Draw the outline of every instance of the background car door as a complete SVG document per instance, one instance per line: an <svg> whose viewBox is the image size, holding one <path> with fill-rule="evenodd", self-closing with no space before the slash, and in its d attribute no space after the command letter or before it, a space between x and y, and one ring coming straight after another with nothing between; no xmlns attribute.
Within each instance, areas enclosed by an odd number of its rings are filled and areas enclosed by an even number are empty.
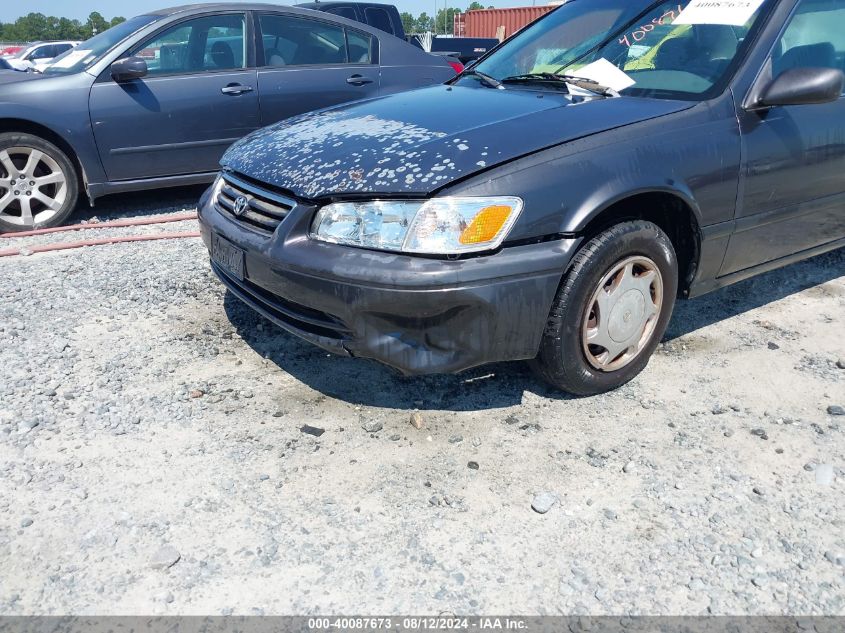
<svg viewBox="0 0 845 633"><path fill-rule="evenodd" d="M262 124L267 125L297 114L320 108L377 95L379 88L379 67L377 63L377 40L372 35L331 22L286 14L259 14L258 21L260 27L259 56L263 56L264 64L258 71L258 81Z"/></svg>
<svg viewBox="0 0 845 633"><path fill-rule="evenodd" d="M745 156L744 192L738 209L736 233L731 237L721 274L727 274L845 237L845 97L832 103L816 105L780 106L759 112L740 111L739 116ZM830 0L801 0L772 53L773 77L790 68L805 67L831 67L845 70L845 2Z"/></svg>
<svg viewBox="0 0 845 633"><path fill-rule="evenodd" d="M91 88L90 107L95 138L106 173L111 181L217 171L219 159L228 146L259 126L259 115L256 70L249 68L249 42L244 13L224 13L193 18L165 28L143 44L126 53L145 58L149 71L145 78L121 83L116 83L106 71Z"/></svg>

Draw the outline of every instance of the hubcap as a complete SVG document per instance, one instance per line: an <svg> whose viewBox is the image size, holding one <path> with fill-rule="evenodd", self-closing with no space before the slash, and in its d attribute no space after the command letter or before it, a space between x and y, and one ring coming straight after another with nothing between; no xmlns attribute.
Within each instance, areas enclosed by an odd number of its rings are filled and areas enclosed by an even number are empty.
<svg viewBox="0 0 845 633"><path fill-rule="evenodd" d="M67 178L54 158L37 149L29 147L11 147L0 151L0 219L13 224L25 227L34 227L45 223L55 216L64 204L68 193Z"/></svg>
<svg viewBox="0 0 845 633"><path fill-rule="evenodd" d="M643 256L628 257L617 263L602 277L587 307L582 328L582 340L583 350L589 363L595 368L602 371L615 371L630 363L640 354L652 337L661 309L663 298L663 285L660 270L652 260Z"/></svg>

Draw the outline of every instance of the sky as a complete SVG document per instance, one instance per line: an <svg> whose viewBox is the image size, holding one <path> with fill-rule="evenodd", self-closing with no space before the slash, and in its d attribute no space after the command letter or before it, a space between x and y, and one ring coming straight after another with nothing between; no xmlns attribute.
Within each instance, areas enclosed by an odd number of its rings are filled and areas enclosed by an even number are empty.
<svg viewBox="0 0 845 633"><path fill-rule="evenodd" d="M93 11L98 11L107 19L120 15L128 18L150 10L190 3L190 0L119 0L28 0L21 2L8 1L3 2L4 6L0 11L0 22L12 22L21 16L31 12L38 12L48 15L83 20ZM445 0L394 0L394 4L402 11L408 11L415 15L425 11L431 17L435 12L435 1L438 9L443 8ZM547 4L546 0L480 0L486 6L504 7L523 6L534 4ZM447 0L449 6L465 9L473 0ZM291 4L310 0L295 0L284 4ZM391 3L390 0L374 0L383 3Z"/></svg>

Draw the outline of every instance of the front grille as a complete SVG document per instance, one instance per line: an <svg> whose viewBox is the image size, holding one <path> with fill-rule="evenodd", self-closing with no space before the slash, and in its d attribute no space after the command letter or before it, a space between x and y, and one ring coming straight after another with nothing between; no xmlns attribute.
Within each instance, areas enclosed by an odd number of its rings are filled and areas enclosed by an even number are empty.
<svg viewBox="0 0 845 633"><path fill-rule="evenodd" d="M217 209L231 219L249 228L265 234L272 234L281 222L296 204L294 200L285 197L262 189L231 174L224 173L222 186L216 200Z"/></svg>

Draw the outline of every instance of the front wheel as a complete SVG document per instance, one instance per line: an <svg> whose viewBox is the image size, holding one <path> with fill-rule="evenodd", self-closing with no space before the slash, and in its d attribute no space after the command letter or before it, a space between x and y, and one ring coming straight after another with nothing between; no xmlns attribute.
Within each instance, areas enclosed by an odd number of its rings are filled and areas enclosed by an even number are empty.
<svg viewBox="0 0 845 633"><path fill-rule="evenodd" d="M0 133L0 232L28 230L58 226L74 211L78 196L78 179L73 163L58 147L36 136L23 133Z"/></svg>
<svg viewBox="0 0 845 633"><path fill-rule="evenodd" d="M595 237L579 250L555 298L538 354L532 365L539 375L551 384L575 395L592 395L611 390L628 382L643 370L665 331L673 310L678 280L677 260L671 241L659 227L647 221L632 221L616 225Z"/></svg>

